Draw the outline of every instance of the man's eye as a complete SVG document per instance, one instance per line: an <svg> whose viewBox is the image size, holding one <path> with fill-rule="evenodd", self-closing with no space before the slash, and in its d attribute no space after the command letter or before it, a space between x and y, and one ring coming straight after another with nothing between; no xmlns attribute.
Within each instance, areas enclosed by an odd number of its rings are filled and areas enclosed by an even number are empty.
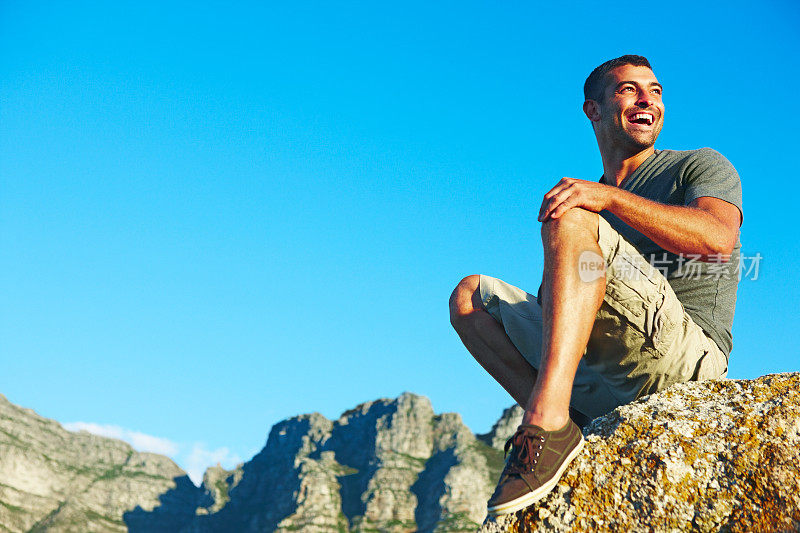
<svg viewBox="0 0 800 533"><path fill-rule="evenodd" d="M634 90L633 87L629 86L627 86L622 88L621 88L620 92L630 92Z"/></svg>

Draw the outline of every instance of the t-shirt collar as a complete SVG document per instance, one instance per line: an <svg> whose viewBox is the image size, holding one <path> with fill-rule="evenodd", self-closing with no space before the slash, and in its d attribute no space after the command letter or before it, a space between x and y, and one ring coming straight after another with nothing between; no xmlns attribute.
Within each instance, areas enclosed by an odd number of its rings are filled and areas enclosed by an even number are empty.
<svg viewBox="0 0 800 533"><path fill-rule="evenodd" d="M649 165L650 162L661 153L662 150L655 149L653 154L652 154L634 170L634 172L630 175L623 181L622 185L632 182L632 179L642 171L642 169ZM599 178L599 183L603 184L607 184L604 174Z"/></svg>

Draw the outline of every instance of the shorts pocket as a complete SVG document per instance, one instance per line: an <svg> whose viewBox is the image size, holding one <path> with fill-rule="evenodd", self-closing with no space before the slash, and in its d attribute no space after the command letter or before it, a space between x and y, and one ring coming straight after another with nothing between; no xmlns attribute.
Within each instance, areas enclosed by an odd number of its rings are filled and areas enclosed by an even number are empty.
<svg viewBox="0 0 800 533"><path fill-rule="evenodd" d="M643 339L642 350L649 353L656 358L668 354L674 339L675 322L673 316L673 303L665 292L649 279L643 282L640 288L635 287L630 284L618 279L612 279L607 286L604 300L629 326L637 331Z"/></svg>
<svg viewBox="0 0 800 533"><path fill-rule="evenodd" d="M613 281L606 286L606 294L604 300L616 311L627 319L631 324L635 326L644 333L644 316L646 305L641 295L625 284Z"/></svg>

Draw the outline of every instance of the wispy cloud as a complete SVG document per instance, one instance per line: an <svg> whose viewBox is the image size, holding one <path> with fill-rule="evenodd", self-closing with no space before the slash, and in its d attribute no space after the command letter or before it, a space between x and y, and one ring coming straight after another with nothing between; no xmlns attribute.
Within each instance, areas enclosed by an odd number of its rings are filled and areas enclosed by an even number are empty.
<svg viewBox="0 0 800 533"><path fill-rule="evenodd" d="M210 465L220 464L223 468L230 469L243 460L236 454L231 452L227 447L222 447L212 450L208 450L204 443L193 443L191 450L186 456L183 465L189 476L198 486L201 483L203 474Z"/></svg>
<svg viewBox="0 0 800 533"><path fill-rule="evenodd" d="M90 433L101 436L119 439L127 442L139 451L156 453L172 457L178 454L179 446L171 440L142 433L114 425L104 425L88 422L70 422L62 425L69 431L79 431L84 430Z"/></svg>
<svg viewBox="0 0 800 533"><path fill-rule="evenodd" d="M205 471L209 466L219 464L224 468L229 469L243 461L239 455L230 451L227 447L222 447L211 450L203 442L196 442L190 445L179 444L168 439L151 435L114 425L106 425L87 422L72 422L63 424L64 429L75 432L83 430L96 435L118 439L125 441L139 451L156 453L168 456L186 471L192 481L199 486Z"/></svg>

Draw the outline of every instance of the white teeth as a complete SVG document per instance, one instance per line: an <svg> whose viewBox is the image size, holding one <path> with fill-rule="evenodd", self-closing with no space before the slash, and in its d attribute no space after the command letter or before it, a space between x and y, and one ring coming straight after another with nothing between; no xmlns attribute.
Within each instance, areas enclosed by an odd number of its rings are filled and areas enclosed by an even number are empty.
<svg viewBox="0 0 800 533"><path fill-rule="evenodd" d="M631 117L631 121L639 120L643 119L647 121L648 124L652 124L654 119L653 115L643 113L640 113L636 114Z"/></svg>

